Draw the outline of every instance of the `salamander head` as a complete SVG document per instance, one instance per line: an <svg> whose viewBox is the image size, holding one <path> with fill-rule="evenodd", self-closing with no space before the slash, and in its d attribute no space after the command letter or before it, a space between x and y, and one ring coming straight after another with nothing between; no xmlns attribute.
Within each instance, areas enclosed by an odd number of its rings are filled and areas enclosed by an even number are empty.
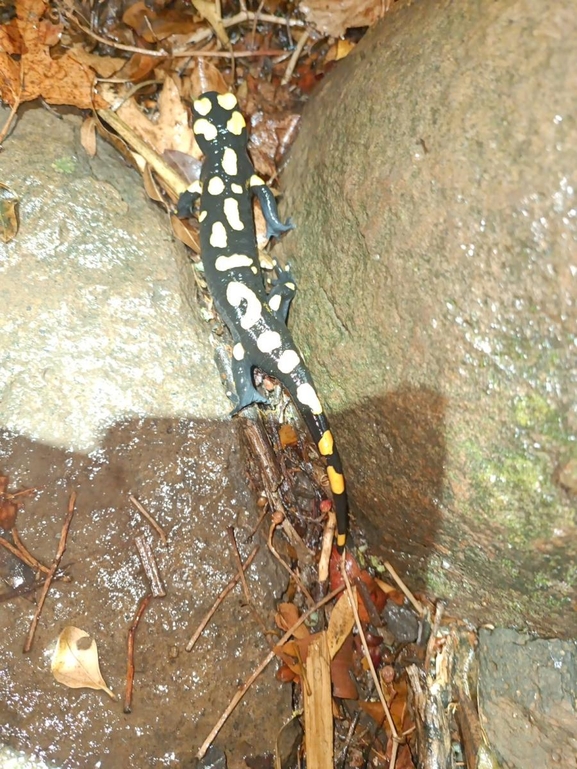
<svg viewBox="0 0 577 769"><path fill-rule="evenodd" d="M231 92L222 94L211 91L203 94L193 102L193 130L200 148L205 154L210 153L215 141L220 146L224 145L233 146L246 145L247 137L246 122L238 107L237 98Z"/></svg>

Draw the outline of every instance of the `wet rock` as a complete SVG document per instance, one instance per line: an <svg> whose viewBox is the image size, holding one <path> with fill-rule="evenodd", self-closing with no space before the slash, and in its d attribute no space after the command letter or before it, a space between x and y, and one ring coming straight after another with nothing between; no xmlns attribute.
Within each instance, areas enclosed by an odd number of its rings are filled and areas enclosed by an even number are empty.
<svg viewBox="0 0 577 769"><path fill-rule="evenodd" d="M574 765L577 754L577 642L535 638L506 628L493 631L481 630L479 652L479 704L482 723L490 743L500 754L509 769L523 769L534 766L555 769Z"/></svg>
<svg viewBox="0 0 577 769"><path fill-rule="evenodd" d="M375 545L415 584L419 576L437 595L451 600L451 610L477 620L539 628L546 633L577 634L577 613L569 610L576 589L574 563L577 535L571 474L559 471L575 456L575 246L577 239L577 150L573 107L577 98L577 16L573 0L465 0L459 3L444 0L434 3L398 3L327 78L308 107L283 180L284 210L297 224L279 249L292 261L299 288L290 322L332 415L348 477L353 509Z"/></svg>
<svg viewBox="0 0 577 769"><path fill-rule="evenodd" d="M181 245L173 239L164 211L146 198L139 175L125 166L111 146L99 141L97 157L89 159L79 142L80 119L70 115L60 120L46 110L26 110L2 150L2 182L20 197L18 236L8 244L0 243L0 279L2 283L2 323L0 327L0 425L51 445L83 451L94 450L107 427L117 419L133 415L223 417L230 411L216 371L206 329L196 308L193 269Z"/></svg>

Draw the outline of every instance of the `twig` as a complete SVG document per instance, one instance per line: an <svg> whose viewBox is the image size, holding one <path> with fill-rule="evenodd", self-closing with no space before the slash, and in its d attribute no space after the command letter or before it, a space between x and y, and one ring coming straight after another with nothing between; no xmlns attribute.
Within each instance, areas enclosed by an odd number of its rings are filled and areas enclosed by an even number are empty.
<svg viewBox="0 0 577 769"><path fill-rule="evenodd" d="M430 673L430 668L432 659L435 652L435 646L437 642L437 636L440 626L445 607L444 602L440 601L436 604L435 614L426 649L424 667L425 672L428 676Z"/></svg>
<svg viewBox="0 0 577 769"><path fill-rule="evenodd" d="M202 759L205 754L218 733L236 706L242 699L250 687L276 656L274 651L271 651L264 659L233 697L225 710L196 754L198 759ZM337 596L345 588L342 585L330 593L304 613L297 621L284 635L278 642L276 648L280 647L287 642L297 629L317 610Z"/></svg>
<svg viewBox="0 0 577 769"><path fill-rule="evenodd" d="M35 567L31 560L28 559L27 555L9 542L9 541L2 537L0 537L0 545L2 546L18 558L24 563L31 568L35 568Z"/></svg>
<svg viewBox="0 0 577 769"><path fill-rule="evenodd" d="M164 545L167 545L167 536L162 528L134 495L130 494L129 499L135 507L154 529L156 531Z"/></svg>
<svg viewBox="0 0 577 769"><path fill-rule="evenodd" d="M129 630L127 646L127 670L125 695L123 712L127 714L132 712L132 698L133 694L135 669L134 662L134 643L136 631L144 612L153 596L152 593L148 593L142 598Z"/></svg>
<svg viewBox="0 0 577 769"><path fill-rule="evenodd" d="M299 58L309 38L310 34L308 29L305 29L294 50L291 56L286 70L281 81L281 86L289 83Z"/></svg>
<svg viewBox="0 0 577 769"><path fill-rule="evenodd" d="M150 585L151 592L154 597L162 597L166 596L166 591L163 584L155 557L149 544L144 538L139 536L135 540L141 562Z"/></svg>
<svg viewBox="0 0 577 769"><path fill-rule="evenodd" d="M382 706L390 729L393 742L391 757L389 765L389 769L394 769L400 740L397 730L391 715L390 710L383 693L380 681L377 675L370 653L360 619L357 606L352 589L350 581L346 572L344 553L341 562L341 574L344 580L358 631L365 654L365 657L368 665Z"/></svg>
<svg viewBox="0 0 577 769"><path fill-rule="evenodd" d="M17 111L20 105L21 101L23 86L23 72L22 61L20 64L20 87L17 95L13 93L14 97L14 101L7 119L0 133L0 150L3 141L7 136L10 130Z"/></svg>
<svg viewBox="0 0 577 769"><path fill-rule="evenodd" d="M314 605L314 600L302 581L299 577L283 559L273 545L273 538L274 532L277 526L276 513L272 518L271 526L269 527L268 544L269 549L273 555L278 561L281 566L288 572L294 581L297 588L301 590L309 605Z"/></svg>
<svg viewBox="0 0 577 769"><path fill-rule="evenodd" d="M49 568L45 566L36 559L28 550L24 545L15 526L11 528L11 533L14 542L20 553L24 556L31 567L46 574L49 573Z"/></svg>
<svg viewBox="0 0 577 769"><path fill-rule="evenodd" d="M52 582L66 548L66 541L73 516L76 499L76 493L74 490L70 495L67 514L62 529L58 549L55 557L45 580L42 591L40 595L37 608L29 630L28 636L23 649L23 653L28 653L31 649L36 629L42 609Z"/></svg>
<svg viewBox="0 0 577 769"><path fill-rule="evenodd" d="M231 540L233 555L237 564L239 578L241 582L247 603L252 604L250 593L248 587L242 562L236 541L233 527L230 526L226 529Z"/></svg>
<svg viewBox="0 0 577 769"><path fill-rule="evenodd" d="M327 581L329 576L329 572L330 558L332 550L333 541L336 528L336 513L331 509L328 514L328 518L324 528L322 541L321 552L318 568L318 578L321 585Z"/></svg>
<svg viewBox="0 0 577 769"><path fill-rule="evenodd" d="M0 603L4 603L19 597L24 597L35 592L42 587L43 583L40 581L31 585L25 583L4 592L0 593ZM71 580L70 575L62 574L54 577L53 582L70 582Z"/></svg>
<svg viewBox="0 0 577 769"><path fill-rule="evenodd" d="M397 573L392 565L387 560L383 563L400 589L411 603L421 618L425 615L425 610L423 606L416 598Z"/></svg>
<svg viewBox="0 0 577 769"><path fill-rule="evenodd" d="M200 636L219 606L226 597L234 588L241 579L237 573L223 589L219 595L211 608L199 624L195 632L190 639L185 648L187 652L191 651ZM243 571L249 568L259 549L258 544L251 552L242 566Z"/></svg>

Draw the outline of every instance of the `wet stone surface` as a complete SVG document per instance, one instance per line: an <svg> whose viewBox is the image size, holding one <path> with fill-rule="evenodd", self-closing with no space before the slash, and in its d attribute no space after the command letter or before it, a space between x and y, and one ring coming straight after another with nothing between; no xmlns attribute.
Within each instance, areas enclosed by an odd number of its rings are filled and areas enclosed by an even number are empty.
<svg viewBox="0 0 577 769"><path fill-rule="evenodd" d="M238 588L223 604L191 653L184 646L221 589L236 572L226 529L234 525L243 557L254 545L246 540L257 520L238 441L238 424L195 420L145 419L120 422L108 431L100 448L88 455L60 450L5 432L0 433L0 469L10 477L10 492L29 487L42 488L34 497L24 498L17 520L18 531L27 548L46 565L54 558L71 490L77 490L77 504L62 564L73 581L55 583L48 596L30 654L21 652L36 605L28 597L0 603L0 626L2 630L2 665L0 675L0 742L65 767L108 767L187 766L237 688L269 650ZM279 724L290 708L288 687L281 690L270 669L252 688L216 741L227 749L230 767L246 767L244 759L272 751ZM52 678L49 661L56 637L66 625L76 625L92 635L97 642L102 673L109 687L120 697L117 703L100 691L67 688ZM149 590L133 540L141 534L151 543L168 595L152 600L137 631L135 685L132 714L123 714L127 633L140 600ZM247 574L254 600L266 622L272 627L272 611L283 584L264 547ZM33 572L0 547L1 591L32 580ZM127 500L130 493L139 499L169 535L167 548Z"/></svg>

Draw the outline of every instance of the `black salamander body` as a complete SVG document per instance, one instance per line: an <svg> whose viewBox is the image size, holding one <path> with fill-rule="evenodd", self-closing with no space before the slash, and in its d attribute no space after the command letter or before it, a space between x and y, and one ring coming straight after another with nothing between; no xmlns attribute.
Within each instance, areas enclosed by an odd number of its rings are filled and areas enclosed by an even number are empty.
<svg viewBox="0 0 577 769"><path fill-rule="evenodd" d="M338 531L337 546L342 549L347 538L348 506L340 458L312 378L286 325L286 318L295 287L289 275L283 275L268 295L265 291L260 269L252 207L252 196L257 195L267 224L267 235L277 237L292 227L280 221L274 196L261 178L256 175L247 151L247 132L245 120L238 108L236 97L231 93L206 92L193 105L193 128L198 144L205 156L200 182L194 182L178 201L179 217L190 216L196 201L200 200L199 212L201 252L206 282L218 312L231 332L234 342L232 367L238 401L233 414L253 403L268 403L253 384L252 371L255 366L279 380L288 391L299 410L321 454L326 459L328 477L335 504Z"/></svg>

